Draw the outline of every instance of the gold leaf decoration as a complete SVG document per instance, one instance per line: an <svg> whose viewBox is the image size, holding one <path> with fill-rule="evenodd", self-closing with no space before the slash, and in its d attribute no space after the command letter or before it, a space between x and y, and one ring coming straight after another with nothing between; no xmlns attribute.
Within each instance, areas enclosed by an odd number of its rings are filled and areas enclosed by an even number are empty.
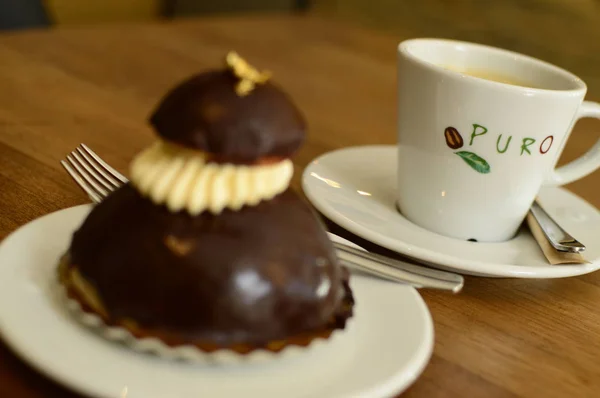
<svg viewBox="0 0 600 398"><path fill-rule="evenodd" d="M237 94L240 96L246 96L254 89L257 84L265 84L271 76L271 72L267 71L259 71L242 58L234 51L230 51L226 57L226 64L240 80L235 89Z"/></svg>

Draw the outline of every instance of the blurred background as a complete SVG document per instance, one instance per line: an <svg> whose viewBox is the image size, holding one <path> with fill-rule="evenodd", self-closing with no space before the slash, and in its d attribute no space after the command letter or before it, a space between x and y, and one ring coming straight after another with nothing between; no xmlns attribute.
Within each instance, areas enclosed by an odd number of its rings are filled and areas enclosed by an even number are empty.
<svg viewBox="0 0 600 398"><path fill-rule="evenodd" d="M344 20L393 34L398 34L399 39L417 36L433 36L460 39L498 46L521 52L555 63L576 73L589 83L589 98L600 99L600 0L0 0L0 29L7 30L90 24L103 24L224 14L256 12L307 13Z"/></svg>

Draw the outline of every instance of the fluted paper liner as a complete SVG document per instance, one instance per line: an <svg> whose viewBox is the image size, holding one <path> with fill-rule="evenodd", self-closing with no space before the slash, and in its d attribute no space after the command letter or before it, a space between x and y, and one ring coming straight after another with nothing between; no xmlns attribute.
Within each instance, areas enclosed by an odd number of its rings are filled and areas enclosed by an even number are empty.
<svg viewBox="0 0 600 398"><path fill-rule="evenodd" d="M316 337L305 346L291 343L277 352L261 348L256 349L246 354L242 354L229 349L221 349L211 352L203 351L194 345L169 346L158 338L152 337L139 338L123 327L107 325L102 318L94 313L85 311L78 301L68 296L67 290L60 281L55 280L56 294L61 303L65 305L69 313L77 321L107 340L122 344L133 351L152 355L156 357L171 360L177 360L196 364L219 365L254 364L295 357L299 355L311 354L326 351L336 352L336 347L343 343L343 335L348 332L349 326L353 317L348 318L344 328L334 329L328 338Z"/></svg>

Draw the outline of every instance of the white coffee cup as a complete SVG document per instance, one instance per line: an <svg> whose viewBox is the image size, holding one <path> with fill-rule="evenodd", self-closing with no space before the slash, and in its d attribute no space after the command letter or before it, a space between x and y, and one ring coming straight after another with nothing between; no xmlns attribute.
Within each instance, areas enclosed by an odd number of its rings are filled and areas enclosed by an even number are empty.
<svg viewBox="0 0 600 398"><path fill-rule="evenodd" d="M401 42L398 49L398 184L397 202L400 212L412 222L431 231L454 238L490 242L508 240L516 234L539 190L543 184L560 185L582 178L600 167L600 141L583 156L560 168L555 166L576 121L584 117L600 117L600 104L583 101L587 88L584 82L576 76L558 67L524 55L478 44L438 39L415 39Z"/></svg>

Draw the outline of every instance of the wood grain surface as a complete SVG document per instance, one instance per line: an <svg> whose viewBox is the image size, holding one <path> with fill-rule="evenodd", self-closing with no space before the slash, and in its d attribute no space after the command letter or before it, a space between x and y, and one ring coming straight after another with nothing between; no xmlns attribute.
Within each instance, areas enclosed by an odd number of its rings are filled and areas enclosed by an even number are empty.
<svg viewBox="0 0 600 398"><path fill-rule="evenodd" d="M305 17L273 16L249 16L163 23L61 29L0 35L0 239L23 224L44 214L89 201L62 169L58 161L83 141L124 173L132 156L154 139L145 119L164 92L183 77L220 63L225 52L234 48L259 67L272 69L276 80L288 90L306 114L310 127L309 140L295 159L297 170L293 184L299 189L300 170L313 158L325 152L345 146L395 143L395 48L402 35L389 36L327 20ZM435 352L421 378L402 396L409 397L600 397L600 272L585 276L553 280L527 280L467 278L464 293L455 296L429 291L422 292L435 322ZM0 344L0 397L72 397L76 396L36 373ZM590 147L599 138L600 123L586 120L578 123L561 161L573 159ZM600 173L596 173L568 187L598 207L600 203Z"/></svg>

